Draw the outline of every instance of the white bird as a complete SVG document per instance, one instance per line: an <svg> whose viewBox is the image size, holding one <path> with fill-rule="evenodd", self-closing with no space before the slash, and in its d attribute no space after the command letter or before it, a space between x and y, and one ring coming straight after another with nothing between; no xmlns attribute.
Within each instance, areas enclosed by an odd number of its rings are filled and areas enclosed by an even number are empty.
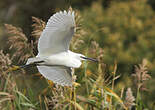
<svg viewBox="0 0 155 110"><path fill-rule="evenodd" d="M22 66L25 67L31 65L36 65L39 71L43 76L49 80L50 80L59 85L64 86L72 86L72 68L79 68L82 60L87 60L98 61L95 59L89 58L84 56L84 55L77 53L75 53L69 50L69 46L71 39L74 34L74 33L76 30L75 21L74 12L68 11L69 12L63 11L64 12L60 11L61 12L58 12L52 16L50 18L48 21L46 26L41 35L39 39L38 46L38 54L37 56L33 58L29 58L26 64L27 65Z"/></svg>

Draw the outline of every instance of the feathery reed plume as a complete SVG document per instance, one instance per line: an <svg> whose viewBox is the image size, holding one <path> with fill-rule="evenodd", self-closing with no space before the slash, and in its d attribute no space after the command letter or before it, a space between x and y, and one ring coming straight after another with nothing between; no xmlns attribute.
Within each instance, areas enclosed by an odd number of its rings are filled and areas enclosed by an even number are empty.
<svg viewBox="0 0 155 110"><path fill-rule="evenodd" d="M36 17L32 17L33 25L32 23L32 28L33 32L32 30L31 35L33 38L32 37L33 41L32 44L33 42L32 46L33 48L33 52L36 56L38 52L37 49L38 40L42 32L46 25L46 23L42 20Z"/></svg>
<svg viewBox="0 0 155 110"><path fill-rule="evenodd" d="M49 110L50 108L50 110L57 109L61 109L59 110L63 109L64 105L63 103L64 103L66 99L65 98L64 93L65 95L65 92L63 88L63 87L56 85L52 87L51 90L51 96L49 97L46 96L45 98L45 102Z"/></svg>
<svg viewBox="0 0 155 110"><path fill-rule="evenodd" d="M9 54L4 54L2 49L1 51L0 49L0 92L3 88L3 86L7 78L7 70L9 66L10 66L12 62L9 57Z"/></svg>
<svg viewBox="0 0 155 110"><path fill-rule="evenodd" d="M135 74L132 74L132 76L133 76L135 80L135 84L137 85L138 90L148 90L144 87L147 85L145 85L147 80L151 79L151 77L148 73L147 68L147 60L145 59L143 59L142 64L140 64L137 66L135 66Z"/></svg>
<svg viewBox="0 0 155 110"><path fill-rule="evenodd" d="M32 17L33 24L32 25L33 30L31 34L32 36L38 39L40 36L42 32L45 27L46 23L42 20L36 17Z"/></svg>
<svg viewBox="0 0 155 110"><path fill-rule="evenodd" d="M2 49L1 51L0 49L0 91L4 91L5 92L0 92L0 101L0 106L4 107L4 105L1 105L2 104L4 104L4 102L8 102L14 100L15 96L14 98L14 95L10 95L12 94L12 91L15 86L15 82L13 81L11 81L11 77L9 75L8 71L7 71L9 67L12 63L11 58L10 60L10 55L8 54L4 54ZM4 86L5 84L7 87L7 88Z"/></svg>
<svg viewBox="0 0 155 110"><path fill-rule="evenodd" d="M131 88L128 88L126 92L125 103L124 103L126 107L130 110L131 110L134 105L135 105L134 100L135 102L135 97L133 96Z"/></svg>
<svg viewBox="0 0 155 110"><path fill-rule="evenodd" d="M83 44L84 42L84 40L82 38L85 36L86 32L83 28L82 30L82 19L80 15L80 12L76 11L75 16L75 22L76 26L75 24L76 28L76 31L73 38L72 37L71 47L73 50L77 50L79 48L77 47L81 47L79 45ZM72 11L72 9L70 6L69 10Z"/></svg>
<svg viewBox="0 0 155 110"><path fill-rule="evenodd" d="M17 61L21 62L19 61L26 61L29 57L33 55L33 53L31 47L30 49L31 45L32 44L28 43L28 40L26 36L23 32L21 28L18 28L8 24L5 24L6 30L9 35L10 35L8 39L8 44L10 44L10 49L14 49L16 50L12 57L13 58L17 57L20 59Z"/></svg>
<svg viewBox="0 0 155 110"><path fill-rule="evenodd" d="M4 54L2 49L1 51L0 49L0 72L4 71L2 72L6 71L11 64L12 62L9 57L9 54Z"/></svg>
<svg viewBox="0 0 155 110"><path fill-rule="evenodd" d="M90 51L92 54L97 55L94 57L97 57L98 61L102 61L103 59L103 53L104 53L103 49L99 47L99 45L96 41L92 41L91 43L92 47Z"/></svg>

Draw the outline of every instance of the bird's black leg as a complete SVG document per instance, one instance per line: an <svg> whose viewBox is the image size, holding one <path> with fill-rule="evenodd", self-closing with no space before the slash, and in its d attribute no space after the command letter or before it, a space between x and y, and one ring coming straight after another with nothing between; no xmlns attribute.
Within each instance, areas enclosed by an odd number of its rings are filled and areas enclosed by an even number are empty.
<svg viewBox="0 0 155 110"><path fill-rule="evenodd" d="M30 64L18 66L21 68L25 68L35 66L40 65L38 64L45 62L43 61L39 61L31 63Z"/></svg>

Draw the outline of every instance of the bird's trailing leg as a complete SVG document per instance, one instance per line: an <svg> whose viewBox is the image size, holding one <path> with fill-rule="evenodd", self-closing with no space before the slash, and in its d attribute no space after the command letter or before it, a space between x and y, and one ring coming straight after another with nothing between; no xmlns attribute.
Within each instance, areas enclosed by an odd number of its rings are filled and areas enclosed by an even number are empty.
<svg viewBox="0 0 155 110"><path fill-rule="evenodd" d="M11 71L15 71L21 68L25 68L33 66L35 66L40 65L38 64L45 62L43 61L38 61L28 64L19 66L15 66L15 65L9 68L8 71L10 72Z"/></svg>
<svg viewBox="0 0 155 110"><path fill-rule="evenodd" d="M45 62L43 61L37 61L29 64L18 66L21 68L25 68L33 66L35 66L40 65L38 64Z"/></svg>

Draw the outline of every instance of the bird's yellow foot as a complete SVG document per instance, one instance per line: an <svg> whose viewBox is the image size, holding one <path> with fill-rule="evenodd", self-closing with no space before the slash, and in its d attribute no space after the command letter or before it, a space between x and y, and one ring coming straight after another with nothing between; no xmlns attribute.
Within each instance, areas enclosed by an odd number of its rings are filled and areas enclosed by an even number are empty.
<svg viewBox="0 0 155 110"><path fill-rule="evenodd" d="M75 82L73 82L73 86L76 87L81 86L79 83Z"/></svg>
<svg viewBox="0 0 155 110"><path fill-rule="evenodd" d="M10 71L14 71L20 69L20 67L18 66L13 66L8 69L9 73Z"/></svg>
<svg viewBox="0 0 155 110"><path fill-rule="evenodd" d="M52 86L53 88L54 84L52 81L48 80L48 83L51 88Z"/></svg>

